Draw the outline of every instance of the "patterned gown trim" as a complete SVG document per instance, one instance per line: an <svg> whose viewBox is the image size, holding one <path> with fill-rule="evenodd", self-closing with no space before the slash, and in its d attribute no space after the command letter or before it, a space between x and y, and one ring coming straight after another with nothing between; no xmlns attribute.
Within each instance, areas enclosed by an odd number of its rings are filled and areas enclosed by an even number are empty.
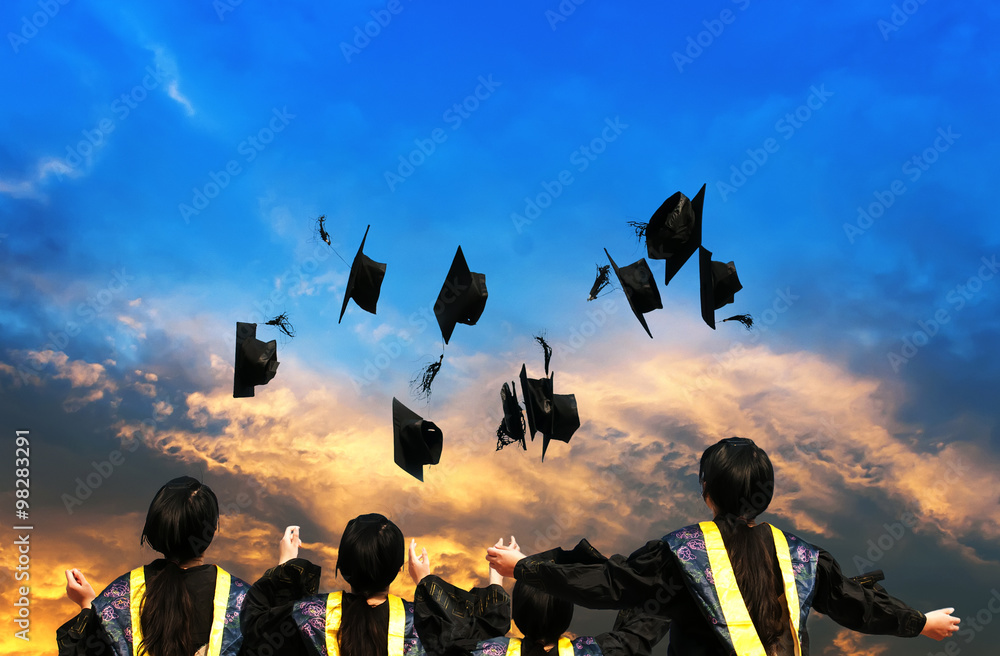
<svg viewBox="0 0 1000 656"><path fill-rule="evenodd" d="M292 610L292 616L305 643L310 645L318 656L339 656L339 631L342 620L343 592L335 592L326 594L309 596L295 603ZM423 656L424 652L413 626L413 604L393 595L389 595L389 628L387 638L388 656Z"/></svg>
<svg viewBox="0 0 1000 656"><path fill-rule="evenodd" d="M145 589L145 569L141 567L121 576L105 589L94 601L92 605L112 643L118 656L135 656L135 649L142 641L139 614ZM239 622L239 616L248 588L247 583L216 566L216 583L213 598L213 617L207 654L211 656L235 656L239 651L242 641Z"/></svg>
<svg viewBox="0 0 1000 656"><path fill-rule="evenodd" d="M714 631L740 654L763 654L763 650L736 584L729 559L717 527L712 521L686 527L667 535L663 539L677 559L685 575L685 583L695 598L703 614L711 623ZM804 636L806 620L814 597L818 550L795 536L772 527L771 532L779 562L797 655Z"/></svg>
<svg viewBox="0 0 1000 656"><path fill-rule="evenodd" d="M476 656L521 656L521 640L517 638L498 637L486 641L480 642L472 653ZM558 643L558 656L604 656L594 637L588 636L582 636L575 639L561 637Z"/></svg>

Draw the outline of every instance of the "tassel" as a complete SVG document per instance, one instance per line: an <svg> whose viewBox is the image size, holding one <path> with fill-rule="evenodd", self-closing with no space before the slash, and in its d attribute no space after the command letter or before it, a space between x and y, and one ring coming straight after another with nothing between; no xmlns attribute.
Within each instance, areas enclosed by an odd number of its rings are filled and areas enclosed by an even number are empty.
<svg viewBox="0 0 1000 656"><path fill-rule="evenodd" d="M321 240L327 244L328 246L332 246L331 241L329 234L325 229L325 215L321 215L317 220L317 231L319 236Z"/></svg>
<svg viewBox="0 0 1000 656"><path fill-rule="evenodd" d="M287 313L283 312L265 323L265 325L274 326L278 328L282 332L291 338L295 336L295 332L294 328L290 322Z"/></svg>
<svg viewBox="0 0 1000 656"><path fill-rule="evenodd" d="M730 321L737 321L741 323L745 326L748 331L752 328L754 322L752 316L748 314L741 315L735 315L730 317L723 320L723 322Z"/></svg>
<svg viewBox="0 0 1000 656"><path fill-rule="evenodd" d="M544 338L545 336L537 335L533 338L542 346L544 357L544 366L547 377L549 373L549 366L552 353L552 349Z"/></svg>
<svg viewBox="0 0 1000 656"><path fill-rule="evenodd" d="M633 229L635 233L638 240L640 241L645 238L646 232L648 226L648 222L628 221L627 225Z"/></svg>
<svg viewBox="0 0 1000 656"><path fill-rule="evenodd" d="M610 284L610 279L609 275L610 269L610 265L605 265L603 266L597 265L597 277L591 289L587 300L590 301L595 300L600 292L602 290Z"/></svg>
<svg viewBox="0 0 1000 656"><path fill-rule="evenodd" d="M518 438L513 436L508 433L504 420L501 421L496 433L497 437L497 451L501 450L505 447L515 443L521 444L522 449L526 450L523 436L526 429L523 414L520 419L521 423L521 433L522 437Z"/></svg>
<svg viewBox="0 0 1000 656"><path fill-rule="evenodd" d="M411 394L418 400L425 400L430 398L431 394L431 386L442 365L444 353L442 353L438 361L427 365L420 372L410 383Z"/></svg>

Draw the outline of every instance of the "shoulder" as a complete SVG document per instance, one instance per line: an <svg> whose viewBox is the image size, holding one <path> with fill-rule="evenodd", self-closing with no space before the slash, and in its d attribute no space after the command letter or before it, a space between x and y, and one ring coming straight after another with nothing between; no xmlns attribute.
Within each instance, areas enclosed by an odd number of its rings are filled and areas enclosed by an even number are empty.
<svg viewBox="0 0 1000 656"><path fill-rule="evenodd" d="M110 583L96 598L111 600L128 596L130 591L130 583L131 571L123 574Z"/></svg>
<svg viewBox="0 0 1000 656"><path fill-rule="evenodd" d="M230 577L230 584L233 588L248 589L252 585L248 582L232 574L222 567L220 566L211 566L217 568L217 571Z"/></svg>
<svg viewBox="0 0 1000 656"><path fill-rule="evenodd" d="M699 524L693 524L676 530L664 536L661 540L663 547L667 550L675 554L684 553L692 549L700 551L706 550L705 538L705 534Z"/></svg>
<svg viewBox="0 0 1000 656"><path fill-rule="evenodd" d="M801 561L809 561L816 562L821 554L826 553L821 549L794 534L779 528L773 525L769 525L774 529L781 533L784 537L788 545L792 558Z"/></svg>

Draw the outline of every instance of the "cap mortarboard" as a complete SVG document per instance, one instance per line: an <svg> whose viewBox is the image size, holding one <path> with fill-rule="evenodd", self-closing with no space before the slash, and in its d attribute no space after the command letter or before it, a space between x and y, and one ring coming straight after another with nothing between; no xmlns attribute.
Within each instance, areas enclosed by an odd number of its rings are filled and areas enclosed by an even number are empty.
<svg viewBox="0 0 1000 656"><path fill-rule="evenodd" d="M525 403L525 413L528 418L528 424L533 439L536 431L542 433L543 439L542 458L543 462L549 442L553 440L568 442L580 425L578 410L574 394L553 394L553 375L542 379L531 379L527 377L526 368L523 364L520 376Z"/></svg>
<svg viewBox="0 0 1000 656"><path fill-rule="evenodd" d="M237 322L235 356L234 387L233 398L254 397L254 385L265 385L274 377L279 363L276 355L277 343L275 339L266 343L256 338L256 332L257 324L251 323Z"/></svg>
<svg viewBox="0 0 1000 656"><path fill-rule="evenodd" d="M475 325L484 310L488 295L486 285L485 274L470 271L461 248L459 246L445 281L434 306L434 311L440 327L445 343L449 342L456 323Z"/></svg>
<svg viewBox="0 0 1000 656"><path fill-rule="evenodd" d="M401 468L419 480L423 481L423 465L435 465L439 463L442 450L443 438L441 430L432 422L424 420L393 397L394 462Z"/></svg>
<svg viewBox="0 0 1000 656"><path fill-rule="evenodd" d="M705 184L691 201L683 193L677 192L668 198L654 213L649 222L645 232L648 258L665 260L665 284L669 284L673 277L702 243L702 213L705 189Z"/></svg>
<svg viewBox="0 0 1000 656"><path fill-rule="evenodd" d="M352 264L338 323L340 323L346 310L349 301L352 297L358 306L370 313L375 314L381 286L386 272L386 264L374 261L363 253L364 247L370 224L366 229L361 245Z"/></svg>
<svg viewBox="0 0 1000 656"><path fill-rule="evenodd" d="M707 325L715 330L715 310L733 302L735 294L742 289L736 270L734 262L725 263L712 260L712 252L700 246L699 258L701 306L702 316Z"/></svg>
<svg viewBox="0 0 1000 656"><path fill-rule="evenodd" d="M509 385L504 381L500 393L504 415L497 432L498 443L497 451L510 444L519 442L523 450L526 450L525 437L525 421L516 394L516 386L513 382Z"/></svg>
<svg viewBox="0 0 1000 656"><path fill-rule="evenodd" d="M552 399L552 426L551 433L543 433L542 460L543 462L550 439L568 443L575 432L580 426L580 422L575 395L571 394L553 394Z"/></svg>
<svg viewBox="0 0 1000 656"><path fill-rule="evenodd" d="M659 292L647 262L643 259L624 267L619 268L605 248L606 254L624 291L631 309L649 336L653 337L642 314L663 307Z"/></svg>
<svg viewBox="0 0 1000 656"><path fill-rule="evenodd" d="M528 426L533 440L536 432L545 433L551 431L552 419L552 382L551 378L535 379L528 379L526 371L526 366L522 364L522 369L519 376L521 381Z"/></svg>

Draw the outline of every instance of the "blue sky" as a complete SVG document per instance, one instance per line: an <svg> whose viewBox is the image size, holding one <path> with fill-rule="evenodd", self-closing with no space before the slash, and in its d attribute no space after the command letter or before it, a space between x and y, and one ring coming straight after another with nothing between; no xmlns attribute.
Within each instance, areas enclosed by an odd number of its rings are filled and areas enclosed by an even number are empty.
<svg viewBox="0 0 1000 656"><path fill-rule="evenodd" d="M934 604L937 584L974 616L997 579L998 417L995 407L1000 243L989 177L998 148L992 109L997 103L996 7L986 3L847 3L826 7L776 7L752 0L672 7L626 2L510 3L457 9L416 1L268 5L219 1L178 5L10 2L0 12L4 35L0 152L0 396L6 432L23 425L45 436L34 462L38 503L62 523L68 516L59 497L145 418L151 421L131 462L71 518L79 530L109 514L144 511L150 481L196 470L233 494L251 481L268 491L255 508L261 536L292 512L336 544L345 509L315 510L285 488L300 455L327 443L340 456L385 441L390 399L406 399L453 435L482 433L473 453L442 480L507 468L521 469L516 495L530 535L544 499L530 483L547 487L536 452L515 461L490 453L500 382L514 379L523 361L540 376L541 358L530 338L543 330L556 347L557 392L577 392L584 424L575 441L547 461L548 476L593 475L585 463L628 451L647 455L619 481L631 524L608 526L581 517L564 542L606 529L605 550L627 550L701 512L689 505L663 507L659 481L728 431L746 434L782 457L801 504L774 518L829 548L851 552L909 507L928 517L885 567L921 603ZM722 261L735 260L744 288L718 317L750 312L759 324L751 333L730 322L711 332L699 319L697 266L691 262L664 288L661 263L651 261L665 308L647 315L652 341L631 316L620 289L591 304L585 300L605 247L621 266L645 255L626 221L644 221L675 190L691 196L705 183L704 244ZM443 350L437 326L425 320L459 244L474 271L486 273L490 299L477 327L457 326L429 404L410 399L407 381ZM230 399L234 321L259 321L287 311L299 334L279 341L279 376L254 399ZM337 325L351 261L369 224L365 253L388 266L376 317L352 305ZM944 497L963 517L950 523L938 497L917 494L924 464L946 471L961 455L981 468L961 486L983 497L969 501L953 486ZM912 584L903 572L931 553L954 560L968 583L942 582L945 572ZM316 412L315 441L273 436ZM456 506L450 512L493 533L516 530ZM431 539L442 518L424 507L410 529ZM384 489L424 494L386 464ZM46 563L68 559L63 540L51 531ZM314 221L325 214L333 249L315 237ZM627 408L642 418L626 429L610 416ZM991 626L962 651L985 654ZM448 571L468 579L472 560L457 560ZM55 590L48 602L59 617L71 613ZM839 458L850 458L859 476L833 471ZM882 654L904 653L905 644L875 641ZM322 402L322 394L335 394L345 420ZM301 476L325 494L308 467ZM342 480L363 475L344 464ZM833 641L829 621L816 631ZM471 544L455 537L441 549Z"/></svg>

